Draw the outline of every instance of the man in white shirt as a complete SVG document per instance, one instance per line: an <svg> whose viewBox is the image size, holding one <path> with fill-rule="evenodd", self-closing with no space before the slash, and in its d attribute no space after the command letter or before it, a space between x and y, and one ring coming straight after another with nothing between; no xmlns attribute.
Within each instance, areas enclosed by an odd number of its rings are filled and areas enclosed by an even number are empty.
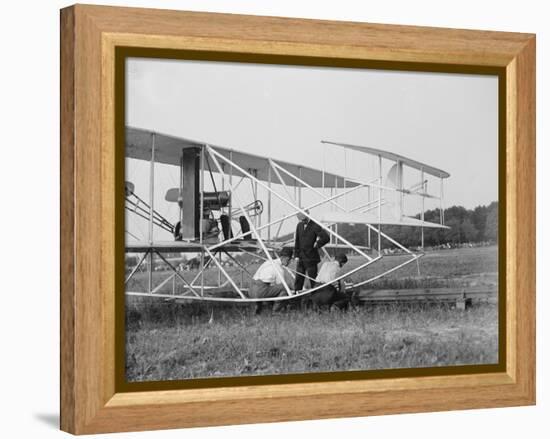
<svg viewBox="0 0 550 439"><path fill-rule="evenodd" d="M340 269L347 260L347 257L344 255L338 255L339 260L328 261L323 263L315 280L316 283L319 284L329 283L338 277ZM333 286L339 290L340 288L337 281ZM344 262L344 258L346 258Z"/></svg>
<svg viewBox="0 0 550 439"><path fill-rule="evenodd" d="M279 253L279 258L274 260L273 263L269 260L264 262L257 270L253 277L253 280L250 286L249 293L249 298L265 298L283 296L287 294L286 290L283 284L282 280L285 276L284 269L289 263L292 257L292 249L288 248L283 248ZM255 313L260 314L262 307L262 302L256 302ZM275 312L280 306L280 302L275 302L273 309Z"/></svg>
<svg viewBox="0 0 550 439"><path fill-rule="evenodd" d="M341 275L341 268L346 264L348 260L346 255L342 253L337 255L333 261L328 261L323 263L315 280L316 284L328 284L307 296L305 296L301 306L306 306L309 302L317 307L326 306L330 307L333 305L339 308L344 308L349 304L350 298L342 288L342 284L340 280L332 282Z"/></svg>

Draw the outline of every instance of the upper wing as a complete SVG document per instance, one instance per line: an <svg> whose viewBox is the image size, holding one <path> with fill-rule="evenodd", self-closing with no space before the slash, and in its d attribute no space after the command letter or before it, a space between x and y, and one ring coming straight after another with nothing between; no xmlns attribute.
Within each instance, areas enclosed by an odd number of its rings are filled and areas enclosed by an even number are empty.
<svg viewBox="0 0 550 439"><path fill-rule="evenodd" d="M370 147L334 142L323 140L322 143L330 144L365 153L381 157L392 161L401 162L405 165L415 169L420 170L427 174L440 178L446 178L451 177L449 173L445 171L409 158L391 152Z"/></svg>
<svg viewBox="0 0 550 439"><path fill-rule="evenodd" d="M149 161L151 160L151 149L154 133L155 151L155 162L180 166L182 148L183 149L208 145L226 158L245 170L253 170L256 178L263 181L268 181L271 174L271 182L280 183L278 177L274 171L270 171L270 165L268 157L246 153L232 149L213 145L204 142L167 135L138 128L126 127L126 157ZM279 171L279 175L287 186L304 186L292 176L298 177L310 186L319 188L323 186L327 188L340 187L356 187L358 183L345 178L344 176L326 172L306 166L273 159L275 163L293 176L288 175L283 171ZM222 163L226 173L232 172L233 176L239 177L243 175L234 167L231 172L229 165ZM207 157L206 170L210 169L213 172L217 172L217 168Z"/></svg>

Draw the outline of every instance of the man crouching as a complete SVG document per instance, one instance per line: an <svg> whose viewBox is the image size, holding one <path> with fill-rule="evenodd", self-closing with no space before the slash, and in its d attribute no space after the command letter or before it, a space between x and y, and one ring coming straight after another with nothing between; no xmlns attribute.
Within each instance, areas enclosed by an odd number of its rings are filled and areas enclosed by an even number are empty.
<svg viewBox="0 0 550 439"><path fill-rule="evenodd" d="M285 275L283 267L288 266L293 254L292 248L283 248L278 255L279 257L272 262L268 260L263 263L257 270L253 277L253 280L249 290L249 298L267 298L285 296L287 292L284 286L283 281ZM256 302L255 309L255 314L259 314L262 309L262 302ZM279 310L282 305L280 301L274 303L273 307L273 311Z"/></svg>
<svg viewBox="0 0 550 439"><path fill-rule="evenodd" d="M310 304L317 308L325 306L330 309L333 306L342 309L348 308L351 298L351 292L346 292L340 280L334 281L340 276L342 267L347 263L348 259L346 255L342 253L337 255L333 261L324 262L315 281L318 284L326 284L325 286L303 298L301 307L305 308Z"/></svg>

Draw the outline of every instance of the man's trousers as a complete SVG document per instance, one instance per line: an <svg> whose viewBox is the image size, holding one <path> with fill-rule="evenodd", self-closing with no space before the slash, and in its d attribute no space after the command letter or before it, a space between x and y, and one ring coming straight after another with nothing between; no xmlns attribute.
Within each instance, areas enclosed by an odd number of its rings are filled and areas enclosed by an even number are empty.
<svg viewBox="0 0 550 439"><path fill-rule="evenodd" d="M308 261L306 263L301 257L298 261L296 269L297 272L295 280L295 284L294 289L298 291L303 289L305 279L304 274L305 274L310 278L311 286L315 286L314 280L316 279L318 272L317 263Z"/></svg>

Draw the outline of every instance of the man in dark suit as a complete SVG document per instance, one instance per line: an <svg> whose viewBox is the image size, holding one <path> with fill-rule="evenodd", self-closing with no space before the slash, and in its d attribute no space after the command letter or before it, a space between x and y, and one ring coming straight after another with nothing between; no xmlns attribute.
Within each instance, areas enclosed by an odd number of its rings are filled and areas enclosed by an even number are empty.
<svg viewBox="0 0 550 439"><path fill-rule="evenodd" d="M318 270L317 265L320 262L319 249L329 242L329 234L316 223L300 212L297 216L299 220L296 230L295 237L295 249L294 253L297 259L297 273L294 288L297 291L302 290L305 281L304 272L310 280L312 287L315 285L314 279L316 279ZM309 211L304 211L309 214Z"/></svg>

